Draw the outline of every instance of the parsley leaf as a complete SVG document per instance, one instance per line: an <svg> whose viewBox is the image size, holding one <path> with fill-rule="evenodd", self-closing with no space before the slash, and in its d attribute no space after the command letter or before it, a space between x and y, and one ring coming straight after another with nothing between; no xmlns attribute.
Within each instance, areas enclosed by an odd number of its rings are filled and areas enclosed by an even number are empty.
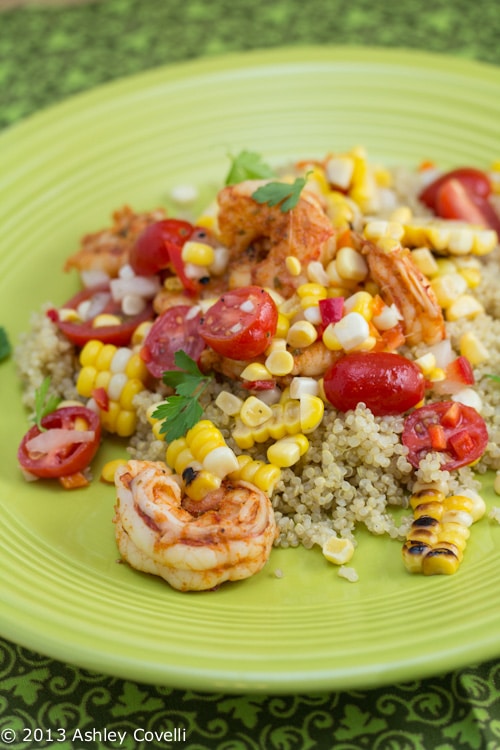
<svg viewBox="0 0 500 750"><path fill-rule="evenodd" d="M4 328L0 325L0 361L4 360L10 355L11 351L11 345L6 332Z"/></svg>
<svg viewBox="0 0 500 750"><path fill-rule="evenodd" d="M180 369L163 372L163 382L175 389L175 395L169 396L161 403L157 407L152 415L154 419L163 420L159 432L165 435L166 442L170 442L185 435L187 431L199 421L203 413L203 409L199 402L200 397L211 381L212 377L203 375L196 364L184 351L177 351L174 357L175 365Z"/></svg>
<svg viewBox="0 0 500 750"><path fill-rule="evenodd" d="M61 400L61 398L55 395L48 395L48 390L50 386L50 378L48 375L43 381L39 388L35 392L35 412L32 419L41 432L46 430L41 423L42 419L48 414L54 411Z"/></svg>
<svg viewBox="0 0 500 750"><path fill-rule="evenodd" d="M254 152L243 150L236 157L232 157L232 163L225 181L225 185L232 185L250 179L266 179L275 176L275 174L271 167L263 161L260 155Z"/></svg>
<svg viewBox="0 0 500 750"><path fill-rule="evenodd" d="M298 202L302 191L307 181L307 176L296 178L293 184L278 182L270 182L260 187L252 194L252 198L257 202L261 204L267 204L271 207L280 204L280 210L284 213L294 208Z"/></svg>
<svg viewBox="0 0 500 750"><path fill-rule="evenodd" d="M490 374L486 374L486 378L487 377L496 382L500 382L500 375Z"/></svg>

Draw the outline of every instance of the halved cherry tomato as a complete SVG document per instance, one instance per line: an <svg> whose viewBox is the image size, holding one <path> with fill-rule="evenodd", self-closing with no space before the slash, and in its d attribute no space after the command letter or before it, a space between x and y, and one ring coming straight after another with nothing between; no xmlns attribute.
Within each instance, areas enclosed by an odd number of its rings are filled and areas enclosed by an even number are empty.
<svg viewBox="0 0 500 750"><path fill-rule="evenodd" d="M450 171L433 182L422 191L419 198L439 216L446 219L459 220L493 229L500 234L500 218L489 200L492 188L491 183L487 174L478 169L465 167Z"/></svg>
<svg viewBox="0 0 500 750"><path fill-rule="evenodd" d="M443 401L418 408L406 417L402 437L402 443L409 449L408 460L417 469L420 462L429 452L436 451L445 455L447 459L441 468L445 470L452 470L472 463L481 457L485 450L488 442L488 433L485 421L474 408L452 401ZM444 448L438 447L435 438L434 425L442 426L446 443Z"/></svg>
<svg viewBox="0 0 500 750"><path fill-rule="evenodd" d="M165 371L177 369L174 358L176 351L182 350L196 362L206 345L200 335L200 313L192 314L194 308L188 305L179 305L169 308L158 317L149 332L140 351L140 355L152 375L160 379Z"/></svg>
<svg viewBox="0 0 500 750"><path fill-rule="evenodd" d="M106 326L92 327L93 318L83 322L73 322L60 320L57 310L49 310L47 314L53 320L64 335L73 343L78 346L82 346L91 339L95 339L118 346L128 346L133 333L139 324L153 318L153 309L151 303L147 304L142 312L134 316L127 316L123 314L120 303L112 299L108 283L83 289L61 307L76 310L81 303L87 300L95 299L97 295L110 295L99 313L113 314L121 319L120 324Z"/></svg>
<svg viewBox="0 0 500 750"><path fill-rule="evenodd" d="M82 471L89 466L98 449L101 435L101 427L99 417L96 413L85 407L76 405L57 409L44 417L41 422L43 428L48 432L54 429L70 431L71 436L66 443L45 452L30 453L29 446L30 441L37 436L45 434L35 425L24 435L18 450L18 462L23 469L40 478L52 478L67 477ZM94 436L91 440L84 442L78 442L78 433L82 431L75 428L75 421L83 419L88 425L88 431L93 432Z"/></svg>
<svg viewBox="0 0 500 750"><path fill-rule="evenodd" d="M200 325L200 334L205 342L220 355L237 360L248 360L263 353L277 330L278 310L272 298L263 288L256 286L247 286L225 292L213 306L209 308Z"/></svg>
<svg viewBox="0 0 500 750"><path fill-rule="evenodd" d="M420 369L413 362L398 354L390 352L376 352L372 353L354 352L341 357L324 375L324 389L326 397L334 407L343 412L356 408L358 403L363 402L375 416L382 416L400 414L415 406L423 398L425 390L425 379Z"/></svg>
<svg viewBox="0 0 500 750"><path fill-rule="evenodd" d="M150 225L140 234L130 253L129 262L136 274L146 276L151 276L171 266L187 291L196 292L200 290L200 282L187 276L185 272L185 264L182 258L182 248L188 240L207 242L207 233L203 228L195 226L187 221L176 219L166 219Z"/></svg>

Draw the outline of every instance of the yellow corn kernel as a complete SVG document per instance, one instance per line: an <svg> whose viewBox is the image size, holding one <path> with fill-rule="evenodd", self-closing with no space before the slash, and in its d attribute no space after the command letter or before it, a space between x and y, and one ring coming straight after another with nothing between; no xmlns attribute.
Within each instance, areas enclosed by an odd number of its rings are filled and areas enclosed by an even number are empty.
<svg viewBox="0 0 500 750"><path fill-rule="evenodd" d="M125 373L129 379L137 379L145 383L149 375L145 362L143 361L138 353L133 353L127 363L125 369Z"/></svg>
<svg viewBox="0 0 500 750"><path fill-rule="evenodd" d="M363 234L368 240L377 241L384 237L399 241L403 239L405 230L403 225L398 222L393 222L381 219L374 219L376 220L369 221L364 228Z"/></svg>
<svg viewBox="0 0 500 750"><path fill-rule="evenodd" d="M449 258L439 258L435 261L438 268L438 274L436 275L442 276L457 273L457 266L455 261Z"/></svg>
<svg viewBox="0 0 500 750"><path fill-rule="evenodd" d="M89 429L89 424L87 420L83 417L76 417L73 424L73 429L83 431L85 431Z"/></svg>
<svg viewBox="0 0 500 750"><path fill-rule="evenodd" d="M483 256L481 255L489 254L495 248L498 243L499 238L494 230L476 230L474 234L472 251L474 255Z"/></svg>
<svg viewBox="0 0 500 750"><path fill-rule="evenodd" d="M154 424L152 424L152 433L156 440L163 441L165 440L165 434L166 433L162 432L163 420L156 420Z"/></svg>
<svg viewBox="0 0 500 750"><path fill-rule="evenodd" d="M481 270L478 268L470 267L458 268L458 272L465 280L467 285L470 289L474 289L478 287L481 281L482 277Z"/></svg>
<svg viewBox="0 0 500 750"><path fill-rule="evenodd" d="M240 377L244 380L250 381L251 382L261 380L272 380L272 376L268 369L264 365L260 363L255 362L246 366L242 372Z"/></svg>
<svg viewBox="0 0 500 750"><path fill-rule="evenodd" d="M82 319L80 315L77 310L70 308L58 308L58 317L60 321L67 322L81 322Z"/></svg>
<svg viewBox="0 0 500 750"><path fill-rule="evenodd" d="M101 471L100 477L101 481L107 483L114 484L114 480L115 474L117 469L127 463L127 459L116 459L106 463L103 467Z"/></svg>
<svg viewBox="0 0 500 750"><path fill-rule="evenodd" d="M157 418L153 416L154 412L155 412L159 405L158 403L154 403L147 408L146 413L146 418L148 422L152 425L158 424L157 423L162 420L160 420Z"/></svg>
<svg viewBox="0 0 500 750"><path fill-rule="evenodd" d="M281 304L279 306L278 312L282 314L290 320L296 316L301 310L300 299L296 293L286 300Z"/></svg>
<svg viewBox="0 0 500 750"><path fill-rule="evenodd" d="M325 299L327 296L327 291L324 285L316 283L309 282L301 285L297 288L297 294L301 299L311 297L318 299Z"/></svg>
<svg viewBox="0 0 500 750"><path fill-rule="evenodd" d="M193 500L200 501L210 492L219 488L221 484L221 479L203 469L198 471L193 472L193 478L189 477L188 481L183 477L185 480L185 493Z"/></svg>
<svg viewBox="0 0 500 750"><path fill-rule="evenodd" d="M338 351L342 350L342 346L339 341L335 334L334 325L336 325L330 322L325 329L322 336L322 340L326 347L330 350L334 351Z"/></svg>
<svg viewBox="0 0 500 750"><path fill-rule="evenodd" d="M365 291L360 291L352 295L345 300L344 307L345 312L356 312L363 316L365 320L370 321L373 316L373 296Z"/></svg>
<svg viewBox="0 0 500 750"><path fill-rule="evenodd" d="M484 307L477 299L470 295L466 294L462 294L446 308L445 315L447 321L455 321L462 318L473 319L484 312Z"/></svg>
<svg viewBox="0 0 500 750"><path fill-rule="evenodd" d="M95 367L88 365L81 368L78 374L76 385L77 392L83 397L90 398L95 387L95 382L97 374L97 371Z"/></svg>
<svg viewBox="0 0 500 750"><path fill-rule="evenodd" d="M421 370L424 375L429 375L436 367L436 360L435 356L432 352L428 352L418 358L414 362Z"/></svg>
<svg viewBox="0 0 500 750"><path fill-rule="evenodd" d="M106 313L102 313L93 318L92 323L93 328L105 327L110 326L121 325L122 321L118 316L111 314Z"/></svg>
<svg viewBox="0 0 500 750"><path fill-rule="evenodd" d="M438 274L439 268L435 258L431 251L426 247L416 247L411 253L412 258L420 271L426 276L430 278Z"/></svg>
<svg viewBox="0 0 500 750"><path fill-rule="evenodd" d="M253 447L255 443L253 435L253 429L244 424L238 417L233 430L232 436L237 446L243 450L247 450Z"/></svg>
<svg viewBox="0 0 500 750"><path fill-rule="evenodd" d="M108 407L107 411L101 410L100 412L100 416L102 427L109 432L115 432L116 428L117 420L120 413L120 407L118 403L114 401L109 401Z"/></svg>
<svg viewBox="0 0 500 750"><path fill-rule="evenodd" d="M444 547L432 549L424 556L422 563L422 571L425 575L444 574L449 575L455 573L459 566L460 562L458 555L454 551L443 546Z"/></svg>
<svg viewBox="0 0 500 750"><path fill-rule="evenodd" d="M446 374L443 368L435 367L428 374L428 380L431 382L440 382L446 379Z"/></svg>
<svg viewBox="0 0 500 750"><path fill-rule="evenodd" d="M489 351L480 340L479 340L474 332L468 331L462 335L459 341L459 346L460 354L466 357L473 366L481 364L489 359Z"/></svg>
<svg viewBox="0 0 500 750"><path fill-rule="evenodd" d="M193 241L188 241L183 244L181 255L182 259L185 263L190 263L201 266L209 266L215 261L214 248L209 244Z"/></svg>
<svg viewBox="0 0 500 750"><path fill-rule="evenodd" d="M290 325L290 321L285 315L280 312L278 315L278 318L276 332L276 336L280 338L286 338Z"/></svg>
<svg viewBox="0 0 500 750"><path fill-rule="evenodd" d="M98 371L95 379L94 388L102 388L107 391L110 382L113 374L109 371Z"/></svg>
<svg viewBox="0 0 500 750"><path fill-rule="evenodd" d="M284 438L269 446L267 450L267 458L269 462L281 468L290 467L299 461L301 457L300 446L290 438Z"/></svg>
<svg viewBox="0 0 500 750"><path fill-rule="evenodd" d="M283 404L283 421L288 435L292 435L301 432L300 403L298 400L291 400L291 399Z"/></svg>
<svg viewBox="0 0 500 750"><path fill-rule="evenodd" d="M243 404L243 400L235 395L227 391L221 391L216 398L215 403L222 412L229 416L234 416L238 414Z"/></svg>
<svg viewBox="0 0 500 750"><path fill-rule="evenodd" d="M322 545L322 552L324 556L328 561L338 565L342 565L348 562L352 559L354 552L354 545L350 539L332 536Z"/></svg>
<svg viewBox="0 0 500 750"><path fill-rule="evenodd" d="M136 395L144 390L144 384L138 379L130 379L125 384L120 395L119 402L121 406L124 410L133 410L133 401Z"/></svg>
<svg viewBox="0 0 500 750"><path fill-rule="evenodd" d="M330 184L334 185L342 190L347 190L350 186L354 171L354 161L352 157L347 155L335 155L330 157L326 163L326 175Z"/></svg>
<svg viewBox="0 0 500 750"><path fill-rule="evenodd" d="M341 279L345 279L358 282L364 280L368 274L368 266L363 256L358 251L348 246L340 248L337 252L336 257L336 268Z"/></svg>
<svg viewBox="0 0 500 750"><path fill-rule="evenodd" d="M135 347L137 346L141 346L146 338L152 326L152 321L144 321L137 327L132 335L131 342L131 346Z"/></svg>
<svg viewBox="0 0 500 750"><path fill-rule="evenodd" d="M95 367L99 370L110 370L112 360L117 350L117 347L111 344L105 344L100 350L95 360Z"/></svg>
<svg viewBox="0 0 500 750"><path fill-rule="evenodd" d="M96 339L88 340L80 352L79 361L82 367L94 365L97 357L104 345L102 342Z"/></svg>
<svg viewBox="0 0 500 750"><path fill-rule="evenodd" d="M467 284L463 276L455 272L438 276L432 279L430 283L439 305L445 309L467 290Z"/></svg>
<svg viewBox="0 0 500 750"><path fill-rule="evenodd" d="M291 275L295 277L299 276L302 270L302 267L299 259L293 256L287 256L285 259L285 265L287 270Z"/></svg>
<svg viewBox="0 0 500 750"><path fill-rule="evenodd" d="M272 376L285 376L292 372L294 365L294 358L290 352L281 350L277 350L271 352L267 357L265 361L265 367L268 373Z"/></svg>
<svg viewBox="0 0 500 750"><path fill-rule="evenodd" d="M180 292L184 291L183 284L179 277L175 276L169 276L163 281L163 286L167 291L172 292Z"/></svg>
<svg viewBox="0 0 500 750"><path fill-rule="evenodd" d="M275 440L281 439L288 433L284 421L284 411L282 403L271 405L272 417L266 422L264 426L266 429L269 437Z"/></svg>
<svg viewBox="0 0 500 750"><path fill-rule="evenodd" d="M190 449L186 447L177 454L175 464L172 468L174 469L176 473L180 475L188 468L194 471L202 469L202 465L200 461L196 461Z"/></svg>
<svg viewBox="0 0 500 750"><path fill-rule="evenodd" d="M454 544L462 555L470 535L470 530L468 526L463 524L459 521L443 520L440 529L437 542L439 547L443 543Z"/></svg>
<svg viewBox="0 0 500 750"><path fill-rule="evenodd" d="M186 436L187 444L195 459L202 463L207 455L216 448L225 446L225 441L223 436L215 426L211 426L199 431L191 437L189 431Z"/></svg>
<svg viewBox="0 0 500 750"><path fill-rule="evenodd" d="M269 496L271 495L277 482L278 482L281 476L281 471L279 467L273 464L267 464L262 462L253 476L253 482L258 488Z"/></svg>
<svg viewBox="0 0 500 750"><path fill-rule="evenodd" d="M121 437L128 437L134 434L137 424L137 420L135 411L126 409L121 409L118 414L115 425L115 432Z"/></svg>
<svg viewBox="0 0 500 750"><path fill-rule="evenodd" d="M240 418L245 425L249 427L255 427L260 425L272 416L272 412L270 407L266 403L254 396L249 396L244 402L240 411Z"/></svg>
<svg viewBox="0 0 500 750"><path fill-rule="evenodd" d="M408 206L399 206L390 213L389 220L392 224L393 223L405 224L410 222L413 216L411 208Z"/></svg>
<svg viewBox="0 0 500 750"><path fill-rule="evenodd" d="M171 469L175 470L178 455L187 448L187 443L185 437L181 437L174 440L170 443L168 445L166 453L166 462Z"/></svg>
<svg viewBox="0 0 500 750"><path fill-rule="evenodd" d="M305 320L301 320L291 325L287 335L287 343L293 348L304 348L311 345L317 338L317 330L311 323Z"/></svg>
<svg viewBox="0 0 500 750"><path fill-rule="evenodd" d="M322 421L324 413L324 403L319 396L308 394L304 394L300 399L299 404L300 424L302 432L309 433L315 430Z"/></svg>

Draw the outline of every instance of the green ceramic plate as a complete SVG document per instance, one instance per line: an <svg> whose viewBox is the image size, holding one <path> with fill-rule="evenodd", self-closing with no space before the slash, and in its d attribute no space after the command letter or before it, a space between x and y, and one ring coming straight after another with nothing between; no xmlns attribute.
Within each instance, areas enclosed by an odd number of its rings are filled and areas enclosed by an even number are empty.
<svg viewBox="0 0 500 750"><path fill-rule="evenodd" d="M455 577L409 577L402 568L399 543L362 535L355 561L361 580L355 585L341 580L319 551L275 550L268 566L253 579L204 594L177 594L161 581L117 564L112 525L113 489L96 482L89 490L67 493L45 484L25 485L16 468L16 447L27 425L12 361L0 365L1 446L0 495L0 631L3 636L63 660L130 679L196 689L281 692L366 687L426 676L500 654L500 608L496 599L500 561L500 527L484 519L474 529L463 564ZM33 117L0 138L1 186L0 322L13 340L29 323L30 312L47 300L59 305L76 289L76 279L61 272L64 257L76 248L80 235L105 225L112 210L127 202L140 210L164 203L172 187L179 183L215 184L225 177L229 154L247 147L276 162L293 156L318 156L364 143L375 161L414 164L427 157L447 166L469 163L487 164L500 154L500 71L479 64L402 51L327 48L278 50L212 59L157 70L94 90ZM124 449L115 442L100 455L96 468ZM277 567L285 574L280 580L273 574Z"/></svg>

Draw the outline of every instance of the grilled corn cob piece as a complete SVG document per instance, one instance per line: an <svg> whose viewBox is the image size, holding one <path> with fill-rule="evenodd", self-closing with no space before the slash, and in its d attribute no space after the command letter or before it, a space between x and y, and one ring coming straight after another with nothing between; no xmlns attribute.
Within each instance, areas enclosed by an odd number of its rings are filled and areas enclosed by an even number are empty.
<svg viewBox="0 0 500 750"><path fill-rule="evenodd" d="M402 549L403 562L409 572L427 575L444 574L454 574L462 561L467 541L470 535L470 526L484 515L485 509L484 501L478 496L455 495L447 497L438 489L426 489L413 495L409 500L414 512L414 519Z"/></svg>
<svg viewBox="0 0 500 750"><path fill-rule="evenodd" d="M148 374L147 369L139 354L127 347L117 347L111 344L105 344L95 338L85 344L80 353L79 360L81 368L78 374L76 386L79 395L88 399L87 406L99 412L102 427L111 433L115 433L122 437L127 437L133 434L136 428L136 412L133 405L134 397L144 389Z"/></svg>

